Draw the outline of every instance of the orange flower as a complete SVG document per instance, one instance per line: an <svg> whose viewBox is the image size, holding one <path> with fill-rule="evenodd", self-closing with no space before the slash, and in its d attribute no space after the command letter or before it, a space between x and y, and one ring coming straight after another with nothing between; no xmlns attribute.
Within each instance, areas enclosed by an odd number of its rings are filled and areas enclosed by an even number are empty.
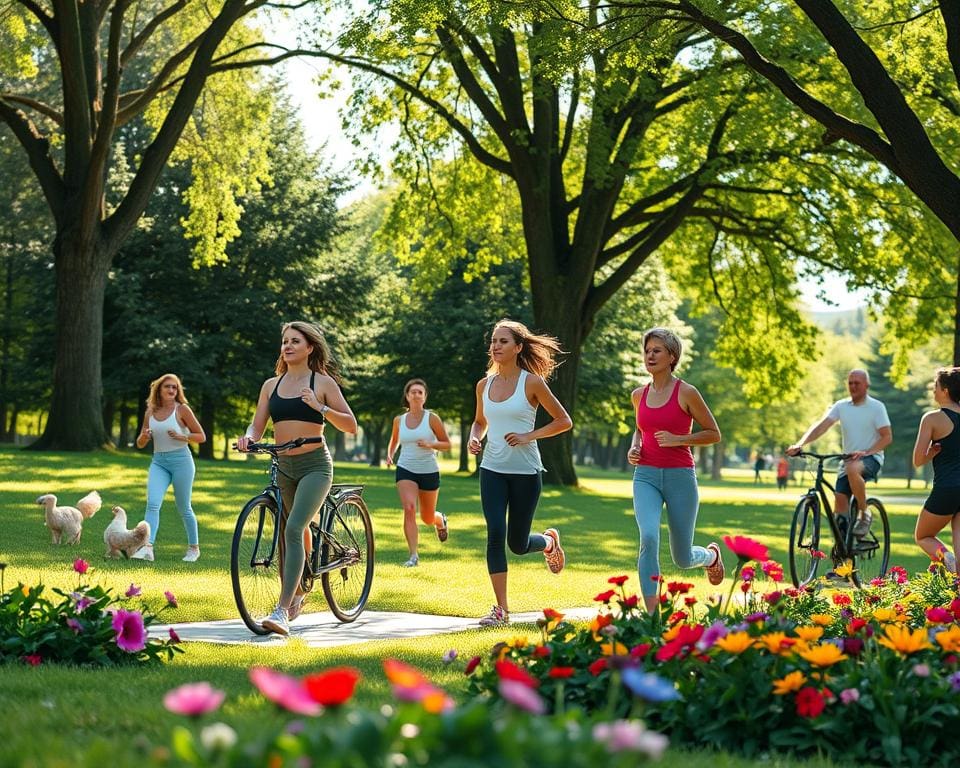
<svg viewBox="0 0 960 768"><path fill-rule="evenodd" d="M794 631L797 637L809 643L819 641L822 636L824 631L822 627L802 626L797 626Z"/></svg>
<svg viewBox="0 0 960 768"><path fill-rule="evenodd" d="M754 639L746 632L740 632L731 632L715 641L715 645L728 652L734 654L740 654L754 645Z"/></svg>
<svg viewBox="0 0 960 768"><path fill-rule="evenodd" d="M605 656L620 655L624 655L628 654L628 650L624 644L611 640L600 646L602 655Z"/></svg>
<svg viewBox="0 0 960 768"><path fill-rule="evenodd" d="M936 642L940 645L943 651L955 653L960 652L960 627L953 625L947 629L935 635Z"/></svg>
<svg viewBox="0 0 960 768"><path fill-rule="evenodd" d="M826 627L833 623L834 617L829 614L814 614L810 616L810 620L815 624L822 627Z"/></svg>
<svg viewBox="0 0 960 768"><path fill-rule="evenodd" d="M773 681L773 691L774 695L784 695L800 689L808 680L801 671L797 670L787 674L784 678Z"/></svg>
<svg viewBox="0 0 960 768"><path fill-rule="evenodd" d="M776 631L778 632L769 632L762 635L756 640L759 647L765 647L768 652L778 655L785 655L789 653L796 642L796 640L787 637L784 632Z"/></svg>
<svg viewBox="0 0 960 768"><path fill-rule="evenodd" d="M822 668L831 666L848 658L837 646L830 643L814 646L798 653L802 658L814 665Z"/></svg>
<svg viewBox="0 0 960 768"><path fill-rule="evenodd" d="M927 638L927 633L925 629L911 630L907 627L896 625L886 625L885 630L885 636L878 639L880 644L903 655L908 655L926 649L932 648Z"/></svg>

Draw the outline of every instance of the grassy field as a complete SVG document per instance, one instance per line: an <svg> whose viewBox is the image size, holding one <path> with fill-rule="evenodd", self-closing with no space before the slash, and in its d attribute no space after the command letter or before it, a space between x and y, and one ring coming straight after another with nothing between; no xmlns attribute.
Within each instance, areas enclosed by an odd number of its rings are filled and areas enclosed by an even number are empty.
<svg viewBox="0 0 960 768"><path fill-rule="evenodd" d="M180 608L162 614L170 622L237 617L229 586L228 557L234 519L243 502L264 485L266 464L258 461L199 462L193 503L200 522L201 560L194 564L181 563L186 540L171 495L162 511L155 563L103 560L102 534L114 503L126 507L131 525L142 516L148 455L121 454L64 454L29 453L2 446L0 456L0 557L6 589L19 581L65 587L76 585L71 562L80 556L95 566L88 579L122 592L133 582L160 607L164 589L176 594ZM457 648L463 658L488 649L495 641L533 630L530 625L405 641L385 641L325 650L312 649L295 640L282 647L216 647L193 643L171 664L144 670L94 670L15 666L4 669L0 697L6 715L0 728L0 765L123 765L139 763L144 745L167 743L171 726L180 721L159 706L164 692L184 682L207 680L229 692L222 718L241 730L277 716L250 687L245 672L253 664L267 664L297 674L335 664L356 664L365 676L357 696L362 703L377 705L390 697L379 666L384 656L397 656L421 667L455 696L464 691L460 670L443 666L438 659L449 648ZM399 567L406 556L392 471L351 464L337 466L338 481L366 483L365 497L374 517L378 564L369 608L471 616L484 614L492 600L484 562L484 528L475 478L450 472L444 474L440 508L450 516L451 539L442 547L428 529L422 529L421 566L414 571ZM511 609L517 611L589 605L611 575L631 573L634 590L637 542L628 474L583 469L581 489L546 489L538 511L537 526L559 526L568 555L568 567L559 577L547 573L542 557L510 558ZM722 483L703 482L697 542L703 545L727 533L752 535L768 545L774 558L785 562L786 531L801 485L780 493L772 485L754 486L752 472L732 472ZM105 508L87 523L78 546L52 546L35 497L50 491L70 503L95 487L103 495ZM871 492L886 499L893 529L893 561L914 571L926 563L912 540L913 523L925 494L922 489L906 490L904 481L886 480ZM754 762L696 753L668 757L698 764L749 766ZM711 592L701 571L681 573L703 597ZM662 560L666 578L682 577L670 562L664 530ZM323 610L322 596L312 596L311 609ZM767 759L763 765L791 765Z"/></svg>

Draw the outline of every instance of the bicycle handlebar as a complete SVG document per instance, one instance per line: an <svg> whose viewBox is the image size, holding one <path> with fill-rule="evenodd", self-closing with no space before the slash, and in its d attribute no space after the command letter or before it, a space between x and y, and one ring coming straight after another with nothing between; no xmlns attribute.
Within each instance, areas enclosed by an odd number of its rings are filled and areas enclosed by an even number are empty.
<svg viewBox="0 0 960 768"><path fill-rule="evenodd" d="M249 443L247 447L247 453L266 453L277 454L307 444L315 444L324 442L324 438L321 436L317 437L302 437L279 444L262 443L254 442ZM233 442L232 446L234 450L237 450L237 444Z"/></svg>
<svg viewBox="0 0 960 768"><path fill-rule="evenodd" d="M793 457L814 458L821 461L833 459L848 460L852 454L819 454L811 452L801 451L793 455L795 456Z"/></svg>

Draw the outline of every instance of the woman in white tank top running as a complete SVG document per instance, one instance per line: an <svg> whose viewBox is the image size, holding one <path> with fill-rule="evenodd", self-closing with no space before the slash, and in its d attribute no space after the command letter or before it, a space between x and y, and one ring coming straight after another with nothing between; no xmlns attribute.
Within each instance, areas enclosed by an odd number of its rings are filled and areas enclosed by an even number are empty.
<svg viewBox="0 0 960 768"><path fill-rule="evenodd" d="M530 534L541 489L543 468L536 441L571 430L572 420L545 382L556 366L555 356L561 352L557 339L534 334L521 323L504 319L496 324L490 339L488 374L476 387L477 407L469 441L469 451L476 455L480 453L484 435L487 439L480 467L481 502L487 526L487 565L496 601L489 614L480 620L480 626L500 626L509 623L506 545L518 556L542 550L550 572L559 573L566 562L557 529L549 528L542 534ZM543 407L552 420L535 429L537 407Z"/></svg>
<svg viewBox="0 0 960 768"><path fill-rule="evenodd" d="M404 385L403 398L409 410L395 417L387 452L386 464L389 468L399 445L401 452L396 464L396 483L403 510L403 528L410 556L403 567L415 567L419 564L418 543L417 506L424 524L434 526L440 543L445 542L448 536L447 516L436 510L441 476L435 452L449 449L450 442L442 421L436 413L425 409L428 387L423 379L413 378Z"/></svg>

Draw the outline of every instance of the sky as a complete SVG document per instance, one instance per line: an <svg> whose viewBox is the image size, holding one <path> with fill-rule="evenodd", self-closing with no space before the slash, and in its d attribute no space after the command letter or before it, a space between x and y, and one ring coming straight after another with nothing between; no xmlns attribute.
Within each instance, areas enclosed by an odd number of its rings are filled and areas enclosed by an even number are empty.
<svg viewBox="0 0 960 768"><path fill-rule="evenodd" d="M293 101L297 105L304 124L308 140L315 150L326 144L327 149L326 156L332 159L334 169L338 171L349 171L351 165L361 151L371 152L371 148L356 148L343 137L337 110L345 104L346 88L332 98L320 99L316 96L317 89L312 80L319 71L317 62L293 59L285 62L289 91ZM826 280L825 291L832 304L827 304L818 297L820 287L810 282L800 282L804 303L814 312L844 311L867 305L867 295L862 292L849 292L841 278ZM340 200L341 204L346 205L373 191L376 187L370 180L354 176L353 180L357 186ZM349 82L345 73L341 78L342 83Z"/></svg>

